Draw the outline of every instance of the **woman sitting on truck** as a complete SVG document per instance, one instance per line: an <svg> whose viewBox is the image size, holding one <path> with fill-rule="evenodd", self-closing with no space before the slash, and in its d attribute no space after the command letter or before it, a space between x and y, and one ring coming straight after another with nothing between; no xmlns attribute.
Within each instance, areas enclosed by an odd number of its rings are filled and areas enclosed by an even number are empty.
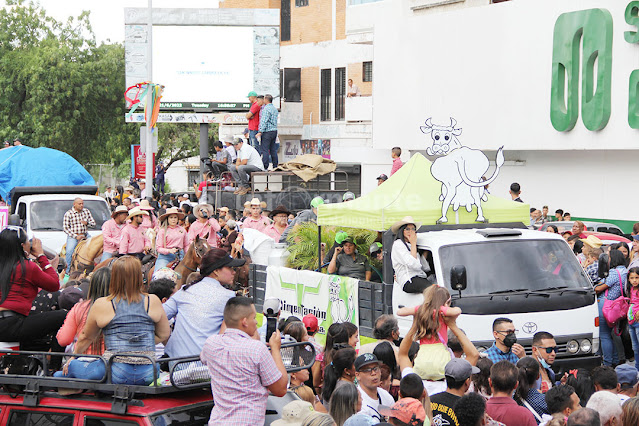
<svg viewBox="0 0 639 426"><path fill-rule="evenodd" d="M52 292L60 290L60 283L56 270L50 263L43 251L41 241L36 238L29 241L26 232L23 228L15 226L7 226L0 234L0 341L11 342L30 342L35 339L39 339L57 331L64 322L67 312L63 310L56 310L30 315L31 308L34 300L40 289ZM51 348L55 353L64 351L53 338ZM36 257L36 262L28 260L29 253Z"/></svg>
<svg viewBox="0 0 639 426"><path fill-rule="evenodd" d="M403 290L408 293L421 293L432 284L427 278L427 274L425 270L431 270L427 262L424 257L419 255L417 249L417 231L422 224L415 222L411 216L407 216L391 226L391 230L396 236L392 249L391 255L392 265L395 272L396 282L402 286Z"/></svg>
<svg viewBox="0 0 639 426"><path fill-rule="evenodd" d="M166 340L170 334L169 322L158 296L143 293L143 284L141 264L137 258L127 255L113 261L109 296L100 298L95 301L90 311L83 331L75 346L75 353L84 353L102 331L105 347L104 358L108 361L111 357L115 357L111 366L112 380L113 384L148 385L154 380L154 365L151 360L155 359L155 344ZM70 361L62 369L67 376ZM98 363L103 367L104 363Z"/></svg>

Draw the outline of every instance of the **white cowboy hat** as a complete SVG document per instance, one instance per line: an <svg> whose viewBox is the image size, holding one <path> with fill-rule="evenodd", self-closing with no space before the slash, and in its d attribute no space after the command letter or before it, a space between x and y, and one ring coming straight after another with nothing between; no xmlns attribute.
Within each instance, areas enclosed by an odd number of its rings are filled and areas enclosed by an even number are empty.
<svg viewBox="0 0 639 426"><path fill-rule="evenodd" d="M394 223L390 228L392 232L396 234L401 226L408 224L414 224L417 230L421 227L421 223L420 222L416 222L412 217L413 216L406 216L401 220L397 222Z"/></svg>
<svg viewBox="0 0 639 426"><path fill-rule="evenodd" d="M210 218L213 216L214 212L213 206L209 204L198 204L194 209L194 215L198 218L202 217L200 211L202 209L206 209L208 213L208 218Z"/></svg>
<svg viewBox="0 0 639 426"><path fill-rule="evenodd" d="M250 202L250 205L253 206L253 205L257 206L261 206L261 202L258 198L254 197Z"/></svg>
<svg viewBox="0 0 639 426"><path fill-rule="evenodd" d="M159 221L161 222L166 218L167 218L171 215L177 215L180 220L184 218L185 216L184 212L179 211L177 207L173 207L166 210L165 214L164 214L159 217Z"/></svg>
<svg viewBox="0 0 639 426"><path fill-rule="evenodd" d="M594 235L589 235L586 239L581 239L579 240L586 244L592 248L599 248L601 247L603 243L599 238Z"/></svg>
<svg viewBox="0 0 639 426"><path fill-rule="evenodd" d="M126 191L128 191L133 192L134 190L135 189L131 186L128 186L123 189Z"/></svg>
<svg viewBox="0 0 639 426"><path fill-rule="evenodd" d="M128 217L128 215L129 211L126 206L120 205L121 206L117 206L115 210L112 212L111 217L114 218L119 214L122 213L126 213Z"/></svg>
<svg viewBox="0 0 639 426"><path fill-rule="evenodd" d="M148 212L145 211L136 206L130 210L129 209L129 214L127 218L127 220L128 220L138 215L149 215Z"/></svg>
<svg viewBox="0 0 639 426"><path fill-rule="evenodd" d="M149 201L146 199L144 199L139 202L139 208L143 210L154 210L154 208L150 206Z"/></svg>

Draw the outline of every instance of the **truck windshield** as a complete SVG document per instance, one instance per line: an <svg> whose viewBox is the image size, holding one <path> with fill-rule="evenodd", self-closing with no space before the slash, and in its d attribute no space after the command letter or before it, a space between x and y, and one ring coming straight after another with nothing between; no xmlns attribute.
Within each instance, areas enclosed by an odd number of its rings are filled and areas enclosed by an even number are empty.
<svg viewBox="0 0 639 426"><path fill-rule="evenodd" d="M463 295L476 295L500 292L504 293L515 289L540 290L556 288L591 288L590 281L566 242L555 240L519 240L515 241L496 241L446 246L439 249L446 287L451 290L450 273L452 266L465 265L467 276L467 289L462 292Z"/></svg>
<svg viewBox="0 0 639 426"><path fill-rule="evenodd" d="M30 218L31 222L31 229L35 231L41 230L54 231L62 231L64 214L73 206L73 200L47 200L45 201L36 201L31 204ZM111 218L109 210L105 202L94 200L84 200L84 207L89 209L96 223L96 227L89 227L90 230L100 230L103 223Z"/></svg>

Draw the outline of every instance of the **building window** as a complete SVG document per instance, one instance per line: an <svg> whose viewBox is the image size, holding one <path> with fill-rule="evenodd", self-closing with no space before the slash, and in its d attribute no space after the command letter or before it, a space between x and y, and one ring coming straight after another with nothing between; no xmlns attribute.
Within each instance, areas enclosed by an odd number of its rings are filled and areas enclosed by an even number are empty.
<svg viewBox="0 0 639 426"><path fill-rule="evenodd" d="M281 71L281 82L281 93L284 101L289 102L301 102L301 68L287 68Z"/></svg>
<svg viewBox="0 0 639 426"><path fill-rule="evenodd" d="M309 0L295 0L295 3L296 7L301 7L308 6L309 2Z"/></svg>
<svg viewBox="0 0 639 426"><path fill-rule="evenodd" d="M320 121L331 121L331 104L332 78L331 80L332 69L322 69L320 78L321 82L320 93Z"/></svg>
<svg viewBox="0 0 639 426"><path fill-rule="evenodd" d="M336 68L335 71L335 121L344 120L345 116L345 112L346 78L346 68Z"/></svg>
<svg viewBox="0 0 639 426"><path fill-rule="evenodd" d="M282 41L290 41L291 37L291 5L290 0L282 0L281 3L280 13L281 25L280 23L281 32L280 36Z"/></svg>
<svg viewBox="0 0 639 426"><path fill-rule="evenodd" d="M363 73L362 71L363 78L363 82L372 82L372 77L373 69L372 62L363 62Z"/></svg>

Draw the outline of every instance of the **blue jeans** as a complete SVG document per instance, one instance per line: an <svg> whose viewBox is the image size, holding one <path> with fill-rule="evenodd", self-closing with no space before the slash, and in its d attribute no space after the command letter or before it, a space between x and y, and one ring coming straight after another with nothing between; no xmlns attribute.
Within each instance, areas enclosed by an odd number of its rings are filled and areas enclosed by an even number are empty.
<svg viewBox="0 0 639 426"><path fill-rule="evenodd" d="M257 130L249 130L249 141L250 145L254 147L259 153L260 151L260 143L257 139L256 136L258 132Z"/></svg>
<svg viewBox="0 0 639 426"><path fill-rule="evenodd" d="M268 169L269 162L273 163L273 168L277 167L278 163L278 158L276 141L277 135L277 130L273 131L263 132L261 136L261 152L263 165L265 170Z"/></svg>
<svg viewBox="0 0 639 426"><path fill-rule="evenodd" d="M66 269L66 273L69 274L71 266L72 259L73 253L78 243L78 240L69 236L67 236L66 249L66 254L65 258L67 265Z"/></svg>
<svg viewBox="0 0 639 426"><path fill-rule="evenodd" d="M176 255L174 254L158 254L157 260L156 260L154 268L155 271L159 270L160 268L167 267L168 264L176 259ZM180 249L179 252L179 256L181 260L184 256L184 251Z"/></svg>
<svg viewBox="0 0 639 426"><path fill-rule="evenodd" d="M635 357L635 367L639 369L639 323L635 322L634 324L629 324L628 329L632 342L632 346Z"/></svg>
<svg viewBox="0 0 639 426"><path fill-rule="evenodd" d="M112 365L112 383L117 384L122 384L146 386L153 382L153 370L154 366L151 364L140 365L121 363L114 363Z"/></svg>
<svg viewBox="0 0 639 426"><path fill-rule="evenodd" d="M112 258L115 254L113 253L103 252L102 256L100 261L103 262L108 259Z"/></svg>
<svg viewBox="0 0 639 426"><path fill-rule="evenodd" d="M106 371L104 362L98 358L94 358L94 361L84 361L76 359L71 361L68 368L68 374L66 377L61 370L54 373L54 377L65 377L82 379L93 380L100 380L105 377Z"/></svg>
<svg viewBox="0 0 639 426"><path fill-rule="evenodd" d="M599 332L604 365L609 366L613 366L613 364L617 364L619 361L618 353L612 338L612 328L609 327L605 319L602 311L604 303L605 296L601 296L598 300L599 316Z"/></svg>

